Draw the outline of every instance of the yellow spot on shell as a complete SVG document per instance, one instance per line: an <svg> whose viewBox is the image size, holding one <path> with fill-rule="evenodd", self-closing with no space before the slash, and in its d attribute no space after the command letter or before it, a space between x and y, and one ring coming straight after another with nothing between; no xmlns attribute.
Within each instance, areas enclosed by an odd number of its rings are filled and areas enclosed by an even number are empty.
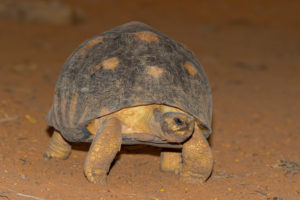
<svg viewBox="0 0 300 200"><path fill-rule="evenodd" d="M81 116L79 120L79 123L81 123L85 121L86 116L88 113L88 109L89 108L85 107L83 112L82 112Z"/></svg>
<svg viewBox="0 0 300 200"><path fill-rule="evenodd" d="M77 101L78 97L78 93L74 93L73 97L72 97L69 109L69 121L70 125L73 125L74 121L75 120L73 120L75 116L74 116L76 112Z"/></svg>
<svg viewBox="0 0 300 200"><path fill-rule="evenodd" d="M99 43L103 41L103 37L101 36L102 37L98 37L94 39L89 41L86 45L81 48L78 53L79 56L85 55L90 48Z"/></svg>
<svg viewBox="0 0 300 200"><path fill-rule="evenodd" d="M159 78L162 74L164 71L161 67L155 66L148 66L147 69L147 73L152 76L156 78Z"/></svg>
<svg viewBox="0 0 300 200"><path fill-rule="evenodd" d="M103 65L104 69L114 70L115 68L116 67L117 67L119 63L119 59L117 57L114 57L110 58L106 60L104 60L101 64Z"/></svg>
<svg viewBox="0 0 300 200"><path fill-rule="evenodd" d="M159 39L155 33L148 31L142 31L144 32L139 32L135 33L135 36L140 40L148 42L158 42L159 40Z"/></svg>
<svg viewBox="0 0 300 200"><path fill-rule="evenodd" d="M113 70L117 67L119 63L119 59L117 57L113 57L108 59L107 59L103 61L99 64L93 67L92 70L92 74L96 72L98 70L102 68L102 67L107 70Z"/></svg>
<svg viewBox="0 0 300 200"><path fill-rule="evenodd" d="M162 192L166 191L164 189L160 189L161 193Z"/></svg>
<svg viewBox="0 0 300 200"><path fill-rule="evenodd" d="M63 124L65 124L66 114L66 106L67 102L66 95L63 94L61 98L61 104L60 102L61 106L61 112Z"/></svg>
<svg viewBox="0 0 300 200"><path fill-rule="evenodd" d="M190 62L186 62L184 65L190 75L194 76L197 72L197 70L194 65Z"/></svg>
<svg viewBox="0 0 300 200"><path fill-rule="evenodd" d="M36 122L37 121L28 114L26 114L25 117L30 123L35 124Z"/></svg>

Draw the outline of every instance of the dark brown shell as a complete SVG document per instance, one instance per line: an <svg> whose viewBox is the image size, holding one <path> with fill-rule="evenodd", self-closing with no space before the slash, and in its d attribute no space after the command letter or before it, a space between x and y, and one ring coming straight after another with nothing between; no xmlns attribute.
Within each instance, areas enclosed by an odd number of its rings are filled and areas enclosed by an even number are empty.
<svg viewBox="0 0 300 200"><path fill-rule="evenodd" d="M180 44L150 27L142 23L136 22L132 22L127 24L119 26L98 36L92 38L86 41L75 50L65 63L57 81L54 98L54 102L50 110L47 118L49 125L54 127L62 133L64 137L70 141L82 141L91 135L85 128L89 121L102 116L119 110L125 107L150 104L162 104L177 107L190 114L196 118L210 131L212 111L211 94L209 84L205 73L195 55Z"/></svg>

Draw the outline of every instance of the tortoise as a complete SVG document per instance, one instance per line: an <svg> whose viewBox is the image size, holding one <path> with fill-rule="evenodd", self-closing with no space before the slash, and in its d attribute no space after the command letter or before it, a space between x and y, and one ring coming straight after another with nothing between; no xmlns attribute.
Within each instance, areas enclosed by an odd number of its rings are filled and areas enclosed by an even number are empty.
<svg viewBox="0 0 300 200"><path fill-rule="evenodd" d="M162 147L160 167L162 171L172 172L180 176L183 181L195 183L202 183L210 176L213 165L212 153L207 138L211 132L212 105L211 92L205 72L194 54L179 43L149 26L140 22L130 22L105 32L82 43L71 55L66 61L59 76L54 93L54 100L47 117L48 124L55 128L49 144L43 156L49 158L67 159L71 152L71 142L92 142L84 164L84 174L91 183L107 184L107 177L111 164L122 145L132 145L141 144Z"/></svg>

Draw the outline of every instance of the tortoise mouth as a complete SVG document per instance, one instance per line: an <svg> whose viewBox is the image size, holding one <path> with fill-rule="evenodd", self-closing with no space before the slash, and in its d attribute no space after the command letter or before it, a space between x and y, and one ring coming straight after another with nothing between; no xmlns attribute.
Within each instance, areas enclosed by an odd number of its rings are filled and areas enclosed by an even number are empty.
<svg viewBox="0 0 300 200"><path fill-rule="evenodd" d="M185 131L181 132L183 133L177 133L179 132L173 133L168 132L168 134L165 134L165 140L169 143L175 143L179 144L184 142L189 139L192 133Z"/></svg>

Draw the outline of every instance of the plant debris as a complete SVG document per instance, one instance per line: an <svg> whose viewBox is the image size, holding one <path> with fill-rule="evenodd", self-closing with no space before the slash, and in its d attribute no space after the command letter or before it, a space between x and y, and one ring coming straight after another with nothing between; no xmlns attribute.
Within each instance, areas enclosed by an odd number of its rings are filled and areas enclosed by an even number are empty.
<svg viewBox="0 0 300 200"><path fill-rule="evenodd" d="M4 193L0 193L0 198L4 198L10 200L8 196L4 195Z"/></svg>
<svg viewBox="0 0 300 200"><path fill-rule="evenodd" d="M30 123L35 124L36 122L36 120L28 114L26 114L25 117Z"/></svg>
<svg viewBox="0 0 300 200"><path fill-rule="evenodd" d="M285 171L285 176L290 177L300 172L300 164L298 162L294 161L286 161L285 159L281 159L280 162L281 163L274 164L270 167L275 168L279 168Z"/></svg>

